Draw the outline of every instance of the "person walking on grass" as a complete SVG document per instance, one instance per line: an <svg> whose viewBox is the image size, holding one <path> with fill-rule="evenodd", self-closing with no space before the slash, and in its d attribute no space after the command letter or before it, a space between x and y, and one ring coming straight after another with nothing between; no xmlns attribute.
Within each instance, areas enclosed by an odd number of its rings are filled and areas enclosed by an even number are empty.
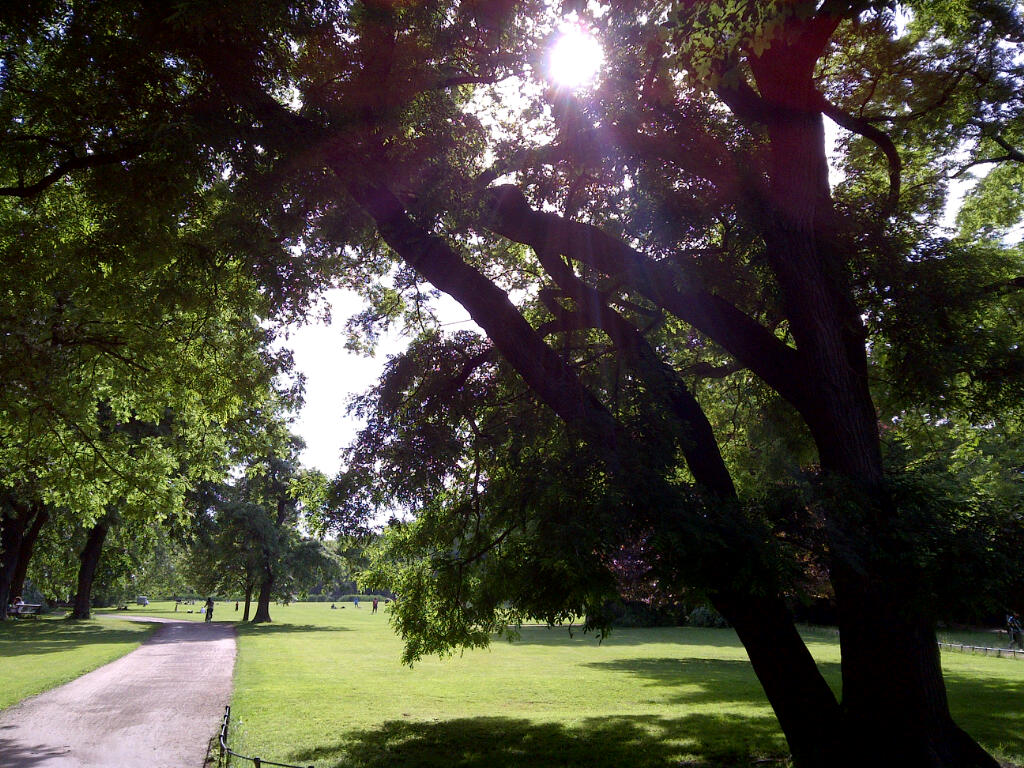
<svg viewBox="0 0 1024 768"><path fill-rule="evenodd" d="M1020 650L1024 650L1024 630L1018 617L1013 613L1007 613L1007 628L1009 639L1009 648L1013 648L1015 644Z"/></svg>
<svg viewBox="0 0 1024 768"><path fill-rule="evenodd" d="M212 597L208 597L205 604L205 622L211 622L214 608L214 602Z"/></svg>
<svg viewBox="0 0 1024 768"><path fill-rule="evenodd" d="M376 612L377 614L378 606L378 598L375 597L372 602L372 609L371 613L375 614Z"/></svg>

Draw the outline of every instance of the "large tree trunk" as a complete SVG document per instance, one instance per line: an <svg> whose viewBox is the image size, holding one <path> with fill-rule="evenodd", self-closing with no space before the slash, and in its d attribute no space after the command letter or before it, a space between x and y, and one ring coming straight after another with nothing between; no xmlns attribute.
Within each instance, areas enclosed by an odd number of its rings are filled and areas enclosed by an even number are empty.
<svg viewBox="0 0 1024 768"><path fill-rule="evenodd" d="M795 768L836 768L850 764L842 739L842 723L840 709L836 699L795 627L791 614L780 598L733 593L716 595L713 601L716 607L734 627L747 652L754 670L771 704L791 750Z"/></svg>
<svg viewBox="0 0 1024 768"><path fill-rule="evenodd" d="M869 574L836 564L832 580L837 592L842 655L844 725L856 765L874 763L882 753L893 765L949 768L998 767L998 763L953 722L950 716L933 621L913 584L913 574L897 573L876 561Z"/></svg>
<svg viewBox="0 0 1024 768"><path fill-rule="evenodd" d="M806 371L813 371L805 401L794 403L807 422L818 450L822 470L848 486L849 494L828 509L831 574L839 612L842 655L844 741L849 765L883 764L929 768L998 765L951 720L934 629L920 572L891 532L896 509L884 500L884 475L875 407L869 389L864 326L850 289L828 183L821 104L812 75L824 41L800 48L814 38L805 35L801 43L775 46L752 64L759 91L771 110L765 122L770 145L769 200L763 230L769 257L783 294L790 327Z"/></svg>
<svg viewBox="0 0 1024 768"><path fill-rule="evenodd" d="M270 616L269 609L274 580L272 576L268 574L261 583L258 597L256 613L253 618L253 623L263 623L272 621Z"/></svg>
<svg viewBox="0 0 1024 768"><path fill-rule="evenodd" d="M0 516L0 619L7 619L7 606L13 598L20 595L20 587L14 592L14 586L26 533L33 517L41 509L41 505L25 504L11 497L6 497L4 507L5 513Z"/></svg>
<svg viewBox="0 0 1024 768"><path fill-rule="evenodd" d="M7 618L7 608L13 596L10 590L17 565L26 522L25 518L20 515L3 515L0 519L0 618Z"/></svg>
<svg viewBox="0 0 1024 768"><path fill-rule="evenodd" d="M998 765L950 717L934 629L919 571L891 534L896 509L884 499L884 473L877 415L868 387L864 326L849 285L828 182L820 99L812 75L826 37L805 36L793 45L779 44L751 62L758 88L769 110L761 113L769 138L769 202L763 230L769 258L781 289L790 328L810 377L807 400L794 403L810 427L823 472L842 479L850 494L827 511L831 574L839 610L843 665L843 718L848 760L853 765L879 764L933 768Z"/></svg>
<svg viewBox="0 0 1024 768"><path fill-rule="evenodd" d="M18 557L17 565L13 575L10 590L13 595L22 594L32 553L34 549L34 545L42 528L50 518L49 509L40 504L36 508L35 514L23 538Z"/></svg>
<svg viewBox="0 0 1024 768"><path fill-rule="evenodd" d="M69 618L74 619L89 619L91 615L91 590L102 550L103 543L108 532L110 523L107 517L102 517L89 532L86 543L80 555L80 564L78 576L77 589L73 604L72 612Z"/></svg>
<svg viewBox="0 0 1024 768"><path fill-rule="evenodd" d="M242 619L243 623L249 621L250 608L253 589L253 584L251 581L247 581L245 589L245 596L244 611Z"/></svg>

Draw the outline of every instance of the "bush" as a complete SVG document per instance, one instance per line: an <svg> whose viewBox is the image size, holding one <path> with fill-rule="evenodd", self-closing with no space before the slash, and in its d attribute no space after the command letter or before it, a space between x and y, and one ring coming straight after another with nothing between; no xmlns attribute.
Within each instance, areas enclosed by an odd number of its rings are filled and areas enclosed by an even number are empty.
<svg viewBox="0 0 1024 768"><path fill-rule="evenodd" d="M687 616L687 622L690 626L710 628L725 628L730 627L728 623L719 613L709 606L698 606Z"/></svg>

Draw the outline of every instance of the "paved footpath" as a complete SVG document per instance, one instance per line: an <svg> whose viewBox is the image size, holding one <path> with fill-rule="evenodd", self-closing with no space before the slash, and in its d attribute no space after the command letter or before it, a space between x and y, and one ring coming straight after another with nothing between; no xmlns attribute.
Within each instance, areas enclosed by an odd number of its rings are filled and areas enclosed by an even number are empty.
<svg viewBox="0 0 1024 768"><path fill-rule="evenodd" d="M143 617L118 617L158 622L162 624L139 649L78 679L0 712L0 767L11 768L202 768L210 739L217 733L230 694L235 653L234 629L231 624L193 622Z"/></svg>

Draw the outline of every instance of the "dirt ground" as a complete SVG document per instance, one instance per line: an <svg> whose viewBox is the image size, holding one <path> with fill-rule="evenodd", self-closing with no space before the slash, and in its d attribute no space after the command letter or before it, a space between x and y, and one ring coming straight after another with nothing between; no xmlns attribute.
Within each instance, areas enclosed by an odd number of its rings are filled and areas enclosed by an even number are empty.
<svg viewBox="0 0 1024 768"><path fill-rule="evenodd" d="M13 768L202 768L210 739L216 734L230 697L235 650L233 625L120 616L161 623L152 636L137 650L70 683L30 699L0 713L0 767Z"/></svg>

